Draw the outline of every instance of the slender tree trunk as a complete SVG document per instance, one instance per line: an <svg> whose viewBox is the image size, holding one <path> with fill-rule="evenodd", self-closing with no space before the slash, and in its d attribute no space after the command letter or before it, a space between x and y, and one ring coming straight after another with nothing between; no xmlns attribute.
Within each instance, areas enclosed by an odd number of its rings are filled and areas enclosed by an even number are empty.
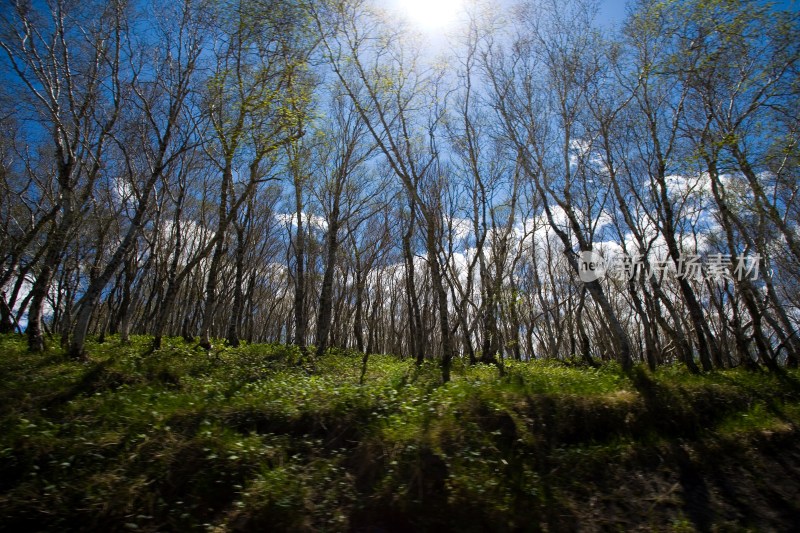
<svg viewBox="0 0 800 533"><path fill-rule="evenodd" d="M414 231L415 213L414 215L415 205L412 199L410 206L410 216L408 230L403 234L402 241L402 245L405 264L406 297L407 301L410 338L410 351L418 366L422 364L424 360L423 335L424 334L421 314L415 281L416 277L414 259L411 247L411 241Z"/></svg>
<svg viewBox="0 0 800 533"><path fill-rule="evenodd" d="M363 334L363 304L365 288L364 274L361 272L359 263L356 267L355 302L354 320L353 331L358 351L364 352L365 348Z"/></svg>
<svg viewBox="0 0 800 533"><path fill-rule="evenodd" d="M122 295L120 305L118 312L119 325L118 330L120 337L120 342L126 344L130 342L131 312L131 305L132 301L131 288L136 274L135 270L136 260L134 251L129 257L125 264L124 271L124 277L125 281L122 288Z"/></svg>
<svg viewBox="0 0 800 533"><path fill-rule="evenodd" d="M174 306L180 283L180 279L177 273L181 253L183 249L180 218L182 210L183 190L179 197L178 206L173 220L175 229L175 244L173 250L173 257L169 267L167 278L167 288L163 299L160 306L158 317L154 325L153 338L153 349L156 350L160 349L162 345L162 338L167 320Z"/></svg>
<svg viewBox="0 0 800 533"><path fill-rule="evenodd" d="M320 298L316 337L316 357L322 356L326 350L331 326L333 295L333 277L336 265L336 260L338 248L339 215L340 191L336 190L333 207L328 221L327 242L327 253Z"/></svg>
<svg viewBox="0 0 800 533"><path fill-rule="evenodd" d="M225 162L223 172L218 211L217 239L209 268L205 291L205 306L201 325L199 346L207 350L211 350L210 333L216 309L218 274L225 251L226 234L229 222L228 213L228 195L232 182L233 163L232 158L228 157Z"/></svg>
<svg viewBox="0 0 800 533"><path fill-rule="evenodd" d="M213 324L217 306L217 296L218 274L225 251L224 242L224 238L217 241L209 268L208 277L206 282L204 306L201 326L199 346L207 350L212 348L210 339L211 329Z"/></svg>
<svg viewBox="0 0 800 533"><path fill-rule="evenodd" d="M46 348L42 328L44 304L49 291L54 271L58 264L61 253L61 240L53 234L53 240L49 239L47 244L48 250L45 256L43 265L31 288L31 300L28 315L28 321L26 332L28 339L28 347L31 352L43 352Z"/></svg>
<svg viewBox="0 0 800 533"><path fill-rule="evenodd" d="M378 334L378 312L382 305L382 297L379 290L371 307L368 328L368 341L365 353L375 353L379 351L376 347Z"/></svg>
<svg viewBox="0 0 800 533"><path fill-rule="evenodd" d="M447 292L445 288L441 265L439 261L435 220L430 212L425 216L427 225L426 232L428 253L432 284L435 292L438 309L442 350L441 369L443 382L447 383L450 379L450 371L454 352L449 322L449 314Z"/></svg>
<svg viewBox="0 0 800 533"><path fill-rule="evenodd" d="M75 215L73 208L72 190L69 186L73 165L71 161L59 163L59 181L61 185L63 198L62 205L63 215L61 220L48 235L46 241L44 259L41 269L33 284L31 291L32 295L28 315L28 323L26 331L28 339L28 347L31 352L43 352L46 348L42 331L43 327L42 323L44 306L55 271L58 267L69 231L73 227Z"/></svg>
<svg viewBox="0 0 800 533"><path fill-rule="evenodd" d="M5 291L0 292L0 334L7 334L13 332L15 325L11 317L12 315L12 311L7 302L7 296Z"/></svg>
<svg viewBox="0 0 800 533"><path fill-rule="evenodd" d="M239 330L241 325L244 302L243 284L244 282L244 259L246 242L245 241L244 226L237 226L236 230L237 236L236 262L235 269L234 296L233 307L228 328L227 339L228 344L233 347L238 347L240 343L239 336Z"/></svg>
<svg viewBox="0 0 800 533"><path fill-rule="evenodd" d="M294 247L295 251L295 280L294 303L294 344L299 347L302 353L306 355L307 318L306 311L306 284L305 261L305 232L303 222L302 186L300 182L300 177L296 175L295 190L296 228Z"/></svg>
<svg viewBox="0 0 800 533"><path fill-rule="evenodd" d="M170 125L160 144L157 165L153 170L144 186L143 192L139 200L133 219L123 239L102 272L98 276L94 277L78 305L78 311L69 350L69 356L76 358L84 356L84 346L90 322L103 290L130 252L140 232L153 190L164 169L163 163L170 140L172 129L177 111L172 112Z"/></svg>
<svg viewBox="0 0 800 533"><path fill-rule="evenodd" d="M585 301L586 289L582 288L576 316L577 327L580 340L580 354L585 363L591 367L597 366L591 356L591 347L589 338L584 326L583 320Z"/></svg>
<svg viewBox="0 0 800 533"><path fill-rule="evenodd" d="M667 165L659 136L659 132L656 120L648 110L648 122L651 140L653 141L655 155L657 159L653 177L657 185L658 205L661 215L661 233L666 243L669 255L676 267L681 264L682 256L676 239L675 216L673 206L673 200L670 196L666 179ZM712 352L716 350L715 341L706 322L702 308L691 286L684 276L678 278L678 284L681 295L689 314L689 318L695 331L695 335L700 361L704 371L709 371L713 368L712 359ZM722 359L715 356L714 359Z"/></svg>

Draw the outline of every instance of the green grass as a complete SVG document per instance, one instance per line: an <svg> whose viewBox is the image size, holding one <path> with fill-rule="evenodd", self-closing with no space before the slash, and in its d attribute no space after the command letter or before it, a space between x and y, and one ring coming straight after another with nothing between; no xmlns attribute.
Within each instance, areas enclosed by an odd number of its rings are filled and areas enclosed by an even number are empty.
<svg viewBox="0 0 800 533"><path fill-rule="evenodd" d="M452 382L442 385L435 362L416 368L412 361L373 354L361 385L361 355L337 349L316 362L313 372L302 365L298 349L279 345L252 345L206 353L178 339L166 339L162 350L149 352L150 338L138 337L124 347L115 338L89 346L89 362L69 361L56 349L41 355L28 354L22 337L4 336L0 346L0 530L250 530L327 531L385 529L496 531L591 528L621 530L782 529L800 514L800 502L795 501L800 470L800 375L793 370L781 375L730 370L695 376L675 367L652 373L640 368L627 376L614 364L593 370L553 362L509 363L502 378L494 366L455 364Z"/></svg>

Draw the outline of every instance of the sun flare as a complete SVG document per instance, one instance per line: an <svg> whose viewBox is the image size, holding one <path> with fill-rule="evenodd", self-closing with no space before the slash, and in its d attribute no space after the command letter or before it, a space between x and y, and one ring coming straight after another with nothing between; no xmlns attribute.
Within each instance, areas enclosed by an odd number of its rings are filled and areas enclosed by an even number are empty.
<svg viewBox="0 0 800 533"><path fill-rule="evenodd" d="M398 0L397 3L400 13L415 27L423 31L432 31L445 29L454 24L462 13L464 8L463 4L463 0Z"/></svg>

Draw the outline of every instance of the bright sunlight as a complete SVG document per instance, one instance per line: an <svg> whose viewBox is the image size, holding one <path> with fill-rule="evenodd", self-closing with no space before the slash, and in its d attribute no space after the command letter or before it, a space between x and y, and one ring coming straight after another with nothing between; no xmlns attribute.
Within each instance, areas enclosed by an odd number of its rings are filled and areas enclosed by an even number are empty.
<svg viewBox="0 0 800 533"><path fill-rule="evenodd" d="M396 4L401 14L408 19L411 24L419 30L428 32L447 28L457 21L460 15L463 11L463 0L397 0Z"/></svg>

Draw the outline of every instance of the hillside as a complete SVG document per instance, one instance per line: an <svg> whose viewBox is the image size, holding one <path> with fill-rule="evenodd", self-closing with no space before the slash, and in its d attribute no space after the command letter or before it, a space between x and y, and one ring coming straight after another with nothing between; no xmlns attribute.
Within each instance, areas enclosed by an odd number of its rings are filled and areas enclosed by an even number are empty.
<svg viewBox="0 0 800 533"><path fill-rule="evenodd" d="M114 530L157 531L393 531L426 530L493 531L632 530L689 531L789 530L800 518L800 374L796 371L774 374L735 369L698 375L670 366L653 373L638 367L628 375L615 366L592 368L553 362L507 363L503 378L494 366L454 366L451 382L441 385L438 365L415 367L412 360L371 355L361 383L362 355L332 351L311 368L300 364L296 349L279 345L253 345L207 353L177 339L165 339L163 348L152 353L150 337L135 337L129 346L112 337L101 345L89 340L89 362L70 361L58 350L30 355L21 336L2 336L0 344L0 529L21 531Z"/></svg>

